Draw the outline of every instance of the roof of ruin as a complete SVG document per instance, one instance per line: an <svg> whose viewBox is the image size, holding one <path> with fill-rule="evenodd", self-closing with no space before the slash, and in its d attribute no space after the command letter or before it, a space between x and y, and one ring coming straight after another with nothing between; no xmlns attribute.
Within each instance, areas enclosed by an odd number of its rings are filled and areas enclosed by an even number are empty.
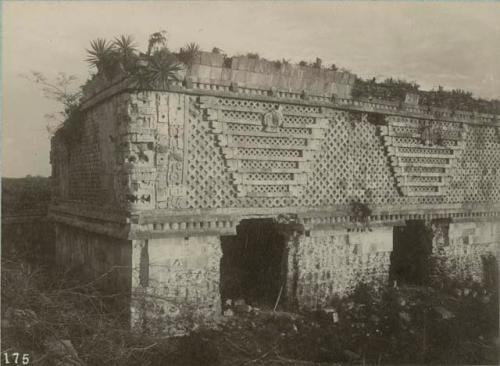
<svg viewBox="0 0 500 366"><path fill-rule="evenodd" d="M349 71L337 71L316 65L297 65L286 62L273 61L251 56L237 56L229 58L223 54L210 52L198 52L189 66L178 72L178 81L172 81L168 91L202 94L220 95L228 97L273 100L284 103L292 103L313 104L356 111L410 116L420 118L435 119L475 124L500 125L500 116L489 114L418 105L418 97L410 95L404 100L398 102L371 98L352 99L351 92L357 76ZM99 74L83 87L84 94L82 109L85 109L118 93L134 89L126 73L121 73L112 80L107 80L104 76Z"/></svg>

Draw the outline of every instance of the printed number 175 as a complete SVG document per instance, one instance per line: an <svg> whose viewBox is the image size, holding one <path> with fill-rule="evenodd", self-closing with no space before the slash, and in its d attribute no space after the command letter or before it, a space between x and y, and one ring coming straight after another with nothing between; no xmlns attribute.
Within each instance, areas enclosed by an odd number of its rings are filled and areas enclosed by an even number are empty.
<svg viewBox="0 0 500 366"><path fill-rule="evenodd" d="M15 352L11 353L4 352L3 355L3 360L5 365L27 365L30 363L31 359L30 360L30 355L27 353L20 354L19 352Z"/></svg>

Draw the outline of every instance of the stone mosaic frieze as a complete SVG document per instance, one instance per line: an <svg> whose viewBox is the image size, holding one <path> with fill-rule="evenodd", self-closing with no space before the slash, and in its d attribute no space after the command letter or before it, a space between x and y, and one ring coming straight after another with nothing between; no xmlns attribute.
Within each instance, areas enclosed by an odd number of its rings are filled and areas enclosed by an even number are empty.
<svg viewBox="0 0 500 366"><path fill-rule="evenodd" d="M464 146L464 137L466 130L461 123L440 122L429 120L395 117L386 117L387 125L380 128L383 139L397 185L401 193L406 196L444 196L451 180L454 176L456 166L461 156Z"/></svg>
<svg viewBox="0 0 500 366"><path fill-rule="evenodd" d="M314 152L320 149L325 136L325 131L328 127L328 120L325 113L308 113L300 108L296 111L285 110L281 104L272 105L242 100L224 100L203 96L200 101L205 120L210 121L211 133L216 134L218 143L222 150L226 166L231 173L232 182L236 186L238 197L271 197L300 196L311 172L311 163L314 158Z"/></svg>

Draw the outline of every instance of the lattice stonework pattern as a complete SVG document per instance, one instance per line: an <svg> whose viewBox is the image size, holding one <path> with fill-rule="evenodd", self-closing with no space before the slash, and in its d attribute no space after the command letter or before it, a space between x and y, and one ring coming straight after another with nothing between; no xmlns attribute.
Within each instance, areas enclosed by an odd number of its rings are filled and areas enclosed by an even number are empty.
<svg viewBox="0 0 500 366"><path fill-rule="evenodd" d="M395 187L390 171L390 167L384 152L384 148L376 131L377 127L369 122L366 114L358 115L346 111L334 110L329 110L330 127L327 132L322 150L318 151L312 168L312 176L305 190L305 194L296 201L297 206L318 207L325 207L338 204L347 205L353 200L359 200L373 204L390 204L399 203L400 197Z"/></svg>
<svg viewBox="0 0 500 366"><path fill-rule="evenodd" d="M500 141L496 136L495 127L475 126L468 126L468 131L465 137L464 145L465 145L459 164L457 165L455 177L451 183L450 188L448 193L450 202L500 202Z"/></svg>
<svg viewBox="0 0 500 366"><path fill-rule="evenodd" d="M236 188L238 197L296 197L302 195L311 171L311 163L314 157L314 152L320 149L329 122L324 113L298 109L294 110L280 104L250 101L230 100L213 97L200 97L200 103L206 120L210 122L211 132L217 136L218 144L222 149L228 171L231 172L232 181Z"/></svg>
<svg viewBox="0 0 500 366"><path fill-rule="evenodd" d="M464 148L464 136L466 132L462 124L456 123L391 116L386 118L387 126L381 127L381 132L391 164L398 187L404 196L445 196L451 179L454 175L455 168Z"/></svg>
<svg viewBox="0 0 500 366"><path fill-rule="evenodd" d="M327 207L338 204L346 205L354 199L373 205L402 205L435 204L482 201L500 201L500 144L496 137L494 128L436 121L443 126L443 133L433 134L415 119L401 121L395 117L387 117L387 126L380 128L367 114L308 105L223 97L202 97L177 93L144 92L118 97L106 115L112 115L115 122L108 124L99 123L99 146L104 156L116 154L115 194L121 205L135 209L170 208L210 209L221 208ZM400 191L406 177L407 188L437 189L434 195L421 192L403 195ZM407 126L389 134L389 126L395 126L393 118ZM109 143L109 135L115 136L113 145ZM414 154L422 149L429 154ZM65 191L62 180L59 190ZM403 159L407 166L398 165ZM387 149L393 158L387 157Z"/></svg>

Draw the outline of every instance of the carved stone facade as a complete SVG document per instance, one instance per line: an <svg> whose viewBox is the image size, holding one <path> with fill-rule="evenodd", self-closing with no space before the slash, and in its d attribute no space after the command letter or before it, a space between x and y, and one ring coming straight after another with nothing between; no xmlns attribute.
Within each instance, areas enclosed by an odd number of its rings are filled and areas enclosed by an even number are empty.
<svg viewBox="0 0 500 366"><path fill-rule="evenodd" d="M205 119L211 123L212 132L216 134L224 157L227 170L231 172L232 180L237 190L237 197L282 197L301 196L310 174L314 152L320 149L328 124L327 115L320 113L312 114L303 109L291 110L280 104L273 104L230 100L218 98L200 97L201 108L205 110Z"/></svg>
<svg viewBox="0 0 500 366"><path fill-rule="evenodd" d="M193 318L211 321L221 314L220 281L221 237L237 235L237 227L244 219L274 219L291 214L297 227L287 236L283 261L286 272L285 295L288 305L310 309L326 305L332 297L350 292L359 282L388 284L394 228L404 226L406 221L448 220L449 225L435 231L435 249L447 230L450 244L438 253L455 263L469 262L472 275L480 278L480 256L493 253L500 242L500 148L497 116L423 109L413 102L397 106L387 103L354 100L346 97L351 77L310 72L310 79L290 69L276 72L268 65L239 60L228 70L220 61L202 56L181 82L174 82L168 91L135 91L120 82L87 94L75 140L60 132L52 139L53 199L50 214L60 228L55 238L63 261L81 249L81 263L93 266L94 260L84 255L110 250L100 266L115 266L112 252L120 253L119 265L129 268L117 278L129 292L131 319L135 326L173 334L185 331ZM490 233L466 235L489 244L473 246L457 239L467 225L482 227ZM353 203L366 207L362 221L353 210ZM448 264L448 273L457 266ZM321 85L321 77L329 79Z"/></svg>
<svg viewBox="0 0 500 366"><path fill-rule="evenodd" d="M392 169L399 189L406 196L444 196L451 180L454 176L455 167L463 150L466 130L461 123L454 123L412 118L388 117L387 125L380 128L390 160Z"/></svg>

